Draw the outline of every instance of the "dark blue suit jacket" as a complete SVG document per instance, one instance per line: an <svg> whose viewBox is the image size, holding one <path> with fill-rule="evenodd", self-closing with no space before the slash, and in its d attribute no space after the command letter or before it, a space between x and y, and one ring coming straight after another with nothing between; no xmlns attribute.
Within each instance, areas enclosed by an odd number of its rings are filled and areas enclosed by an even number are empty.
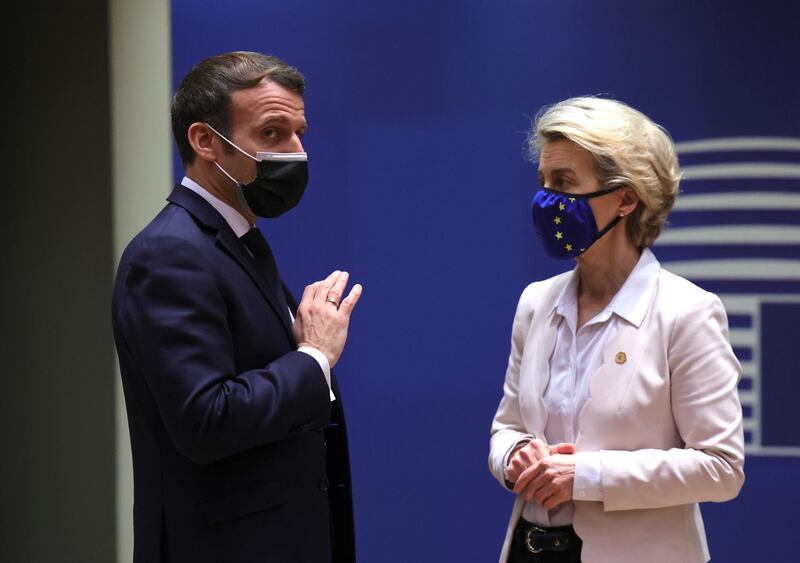
<svg viewBox="0 0 800 563"><path fill-rule="evenodd" d="M169 204L127 247L120 262L113 294L113 326L122 374L133 452L135 563L353 562L355 554L349 462L340 390L331 376L337 400L332 403L321 368L311 356L297 351L286 314L282 313L246 249L217 211L198 195L179 185L168 198Z"/></svg>

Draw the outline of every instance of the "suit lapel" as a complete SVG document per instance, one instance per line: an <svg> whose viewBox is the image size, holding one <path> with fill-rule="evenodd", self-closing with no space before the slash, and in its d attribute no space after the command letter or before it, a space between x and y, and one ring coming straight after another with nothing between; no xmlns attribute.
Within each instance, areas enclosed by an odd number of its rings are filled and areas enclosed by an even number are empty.
<svg viewBox="0 0 800 563"><path fill-rule="evenodd" d="M289 338L290 342L294 343L294 340L287 312L283 310L276 296L269 290L269 286L253 260L238 237L228 228L217 233L217 243L229 253L245 270L257 286L276 314L280 319L286 333Z"/></svg>
<svg viewBox="0 0 800 563"><path fill-rule="evenodd" d="M222 216L207 202L201 196L178 184L168 198L168 201L185 209L210 231L214 233L216 244L224 250L247 273L279 318L290 341L294 344L294 337L285 312L282 313L280 305L269 289L269 287L242 243L235 234Z"/></svg>

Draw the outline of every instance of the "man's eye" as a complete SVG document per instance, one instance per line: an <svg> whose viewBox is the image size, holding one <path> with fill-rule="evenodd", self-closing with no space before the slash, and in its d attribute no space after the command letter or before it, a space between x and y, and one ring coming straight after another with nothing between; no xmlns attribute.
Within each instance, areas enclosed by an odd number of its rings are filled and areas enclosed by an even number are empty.
<svg viewBox="0 0 800 563"><path fill-rule="evenodd" d="M278 131L274 129L269 129L264 131L264 136L268 138L273 139L278 137Z"/></svg>

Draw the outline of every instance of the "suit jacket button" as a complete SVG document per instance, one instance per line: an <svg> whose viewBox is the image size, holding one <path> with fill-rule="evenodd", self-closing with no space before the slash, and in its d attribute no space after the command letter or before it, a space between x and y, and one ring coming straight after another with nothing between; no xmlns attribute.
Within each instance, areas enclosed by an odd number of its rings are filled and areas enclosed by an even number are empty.
<svg viewBox="0 0 800 563"><path fill-rule="evenodd" d="M329 482L327 478L323 477L320 481L319 488L320 486L320 491L325 492L327 492L329 488Z"/></svg>

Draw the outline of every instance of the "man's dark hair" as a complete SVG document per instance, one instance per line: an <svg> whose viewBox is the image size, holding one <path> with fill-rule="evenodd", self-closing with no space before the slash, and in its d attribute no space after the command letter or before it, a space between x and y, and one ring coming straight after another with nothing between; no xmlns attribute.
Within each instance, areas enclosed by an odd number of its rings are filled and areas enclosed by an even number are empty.
<svg viewBox="0 0 800 563"><path fill-rule="evenodd" d="M254 52L232 52L210 57L200 62L184 77L172 100L171 117L173 133L183 165L186 166L194 161L195 154L188 140L188 129L194 122L206 122L227 137L231 137L231 96L234 91L256 87L264 78L302 96L304 91L304 78L297 70L279 58Z"/></svg>

